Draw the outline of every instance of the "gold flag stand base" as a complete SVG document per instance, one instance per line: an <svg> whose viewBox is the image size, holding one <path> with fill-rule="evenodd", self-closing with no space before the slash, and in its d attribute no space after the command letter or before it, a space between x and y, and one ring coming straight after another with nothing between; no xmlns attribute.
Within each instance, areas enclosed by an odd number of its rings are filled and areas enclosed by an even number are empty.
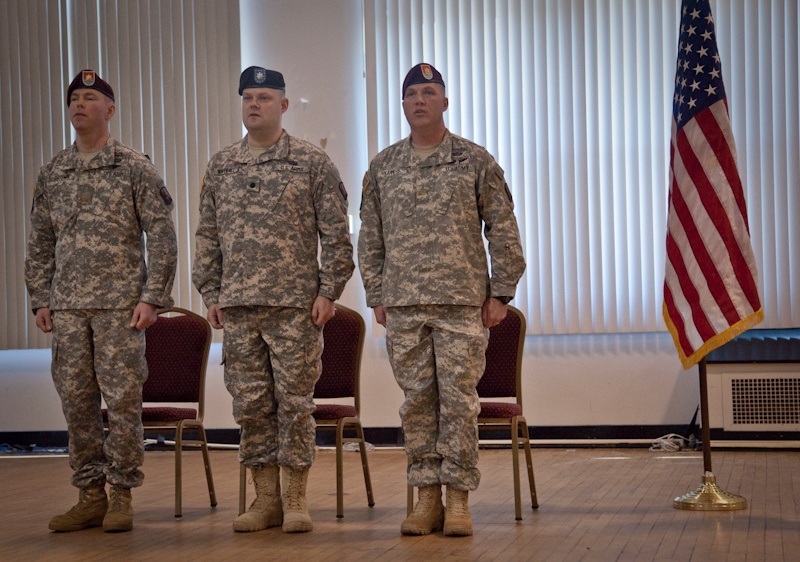
<svg viewBox="0 0 800 562"><path fill-rule="evenodd" d="M716 483L716 477L710 472L706 472L702 478L702 484L694 491L678 497L673 500L673 507L677 509L696 510L709 511L738 510L747 509L747 502L745 498L720 490Z"/></svg>

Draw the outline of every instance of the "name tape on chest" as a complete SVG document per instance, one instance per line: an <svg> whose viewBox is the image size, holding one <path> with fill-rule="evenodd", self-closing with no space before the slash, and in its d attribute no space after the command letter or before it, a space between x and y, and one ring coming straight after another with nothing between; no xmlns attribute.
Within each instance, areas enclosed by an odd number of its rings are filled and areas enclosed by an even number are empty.
<svg viewBox="0 0 800 562"><path fill-rule="evenodd" d="M288 164L274 164L272 167L273 170L280 171L285 171L293 173L306 173L309 171L308 167L304 166Z"/></svg>
<svg viewBox="0 0 800 562"><path fill-rule="evenodd" d="M309 167L295 164L273 164L267 168L261 168L261 171L274 171L296 173L309 173ZM245 164L216 168L214 172L218 175L230 175L246 171L250 168Z"/></svg>

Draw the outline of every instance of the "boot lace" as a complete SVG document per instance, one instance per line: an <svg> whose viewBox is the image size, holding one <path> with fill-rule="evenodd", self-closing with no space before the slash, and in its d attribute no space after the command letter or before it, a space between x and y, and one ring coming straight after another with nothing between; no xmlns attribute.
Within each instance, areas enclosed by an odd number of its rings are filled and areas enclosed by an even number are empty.
<svg viewBox="0 0 800 562"><path fill-rule="evenodd" d="M269 483L265 478L257 479L251 476L248 480L253 484L256 492L256 496L249 508L248 511L265 511L269 506L273 500L274 491L270 489Z"/></svg>
<svg viewBox="0 0 800 562"><path fill-rule="evenodd" d="M116 487L112 487L110 496L109 501L109 511L121 511L122 498L122 494Z"/></svg>
<svg viewBox="0 0 800 562"><path fill-rule="evenodd" d="M420 492L418 501L411 514L417 515L424 513L431 512L435 509L436 503L436 499L435 492L431 491Z"/></svg>
<svg viewBox="0 0 800 562"><path fill-rule="evenodd" d="M467 502L464 497L460 497L456 500L448 498L448 510L453 517L460 518L466 518L468 515L468 506Z"/></svg>
<svg viewBox="0 0 800 562"><path fill-rule="evenodd" d="M465 518L467 514L467 510L465 504L462 502L457 502L451 507L450 511L453 516L459 518Z"/></svg>
<svg viewBox="0 0 800 562"><path fill-rule="evenodd" d="M286 497L289 510L297 511L302 509L301 501L302 481L302 475L297 471L292 471L290 474L288 489L286 493Z"/></svg>
<svg viewBox="0 0 800 562"><path fill-rule="evenodd" d="M79 494L79 501L67 513L81 513L85 511L90 511L94 509L96 504L103 500L100 497L96 498L90 497L89 491L82 489Z"/></svg>
<svg viewBox="0 0 800 562"><path fill-rule="evenodd" d="M270 496L273 492L269 488L269 482L267 482L265 478L258 480L252 478L249 480L253 483L257 496Z"/></svg>

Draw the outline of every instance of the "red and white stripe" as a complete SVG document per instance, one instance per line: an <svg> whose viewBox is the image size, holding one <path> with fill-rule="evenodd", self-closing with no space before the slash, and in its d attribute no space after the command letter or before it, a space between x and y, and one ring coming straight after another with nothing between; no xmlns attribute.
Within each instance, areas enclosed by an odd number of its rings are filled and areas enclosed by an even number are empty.
<svg viewBox="0 0 800 562"><path fill-rule="evenodd" d="M757 287L757 269L750 239L745 200L736 161L736 152L725 99L721 99L697 114L680 129L672 128L670 167L670 188L664 294L664 319L673 337L684 368L688 368L697 363L708 353L761 321L763 314Z"/></svg>

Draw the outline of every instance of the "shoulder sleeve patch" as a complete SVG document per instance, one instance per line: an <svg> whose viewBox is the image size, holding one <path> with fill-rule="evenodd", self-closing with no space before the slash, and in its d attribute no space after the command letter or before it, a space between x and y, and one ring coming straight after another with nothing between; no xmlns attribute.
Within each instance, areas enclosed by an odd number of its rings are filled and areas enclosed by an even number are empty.
<svg viewBox="0 0 800 562"><path fill-rule="evenodd" d="M344 182L339 182L338 187L339 190L344 200L347 201L348 197L346 189L343 183Z"/></svg>
<svg viewBox="0 0 800 562"><path fill-rule="evenodd" d="M160 195L165 205L169 207L172 204L173 200L169 193L163 180L158 180L157 186Z"/></svg>
<svg viewBox="0 0 800 562"><path fill-rule="evenodd" d="M37 198L41 195L41 191L37 182L37 185L35 186L32 198L31 205L31 214L32 214L35 208Z"/></svg>
<svg viewBox="0 0 800 562"><path fill-rule="evenodd" d="M367 189L370 184L370 179L368 173L365 173L362 182L362 191L366 191Z"/></svg>
<svg viewBox="0 0 800 562"><path fill-rule="evenodd" d="M507 184L508 183L504 183L504 187L506 195L509 201L509 202L513 203L513 200L511 191Z"/></svg>

